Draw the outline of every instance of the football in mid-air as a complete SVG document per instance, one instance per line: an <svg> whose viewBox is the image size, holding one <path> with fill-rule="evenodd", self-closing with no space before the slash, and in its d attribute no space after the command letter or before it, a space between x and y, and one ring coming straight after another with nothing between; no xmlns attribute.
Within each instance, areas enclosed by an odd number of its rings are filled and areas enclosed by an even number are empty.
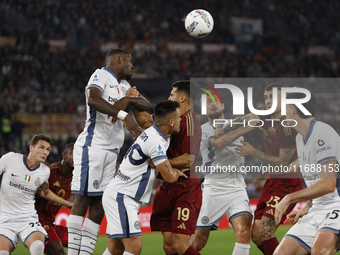
<svg viewBox="0 0 340 255"><path fill-rule="evenodd" d="M209 35L214 27L214 23L213 19L211 15L208 11L201 9L197 9L192 11L186 16L185 21L185 27L188 34L196 38L203 38Z"/></svg>

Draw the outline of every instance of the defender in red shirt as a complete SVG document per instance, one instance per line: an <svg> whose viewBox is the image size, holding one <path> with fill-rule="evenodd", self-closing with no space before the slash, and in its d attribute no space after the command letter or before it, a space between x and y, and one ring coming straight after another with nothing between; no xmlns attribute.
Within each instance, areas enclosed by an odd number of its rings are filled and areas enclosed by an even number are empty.
<svg viewBox="0 0 340 255"><path fill-rule="evenodd" d="M66 226L54 225L55 217L62 205L57 203L52 202L40 197L36 199L35 207L39 217L39 221L46 231L50 238L49 242L45 246L45 253L49 255L66 255L63 247L67 247L68 243L68 231ZM48 165L50 169L49 188L52 192L67 201L71 196L71 186L73 167L73 144L67 144L64 149L62 156L63 160L52 164ZM68 201L68 207L72 207L72 203Z"/></svg>
<svg viewBox="0 0 340 255"><path fill-rule="evenodd" d="M275 224L275 209L277 205L286 195L302 189L302 183L298 173L292 173L288 174L271 174L265 183L255 212L254 223L252 230L252 240L265 255L272 255L279 243L275 235L276 228L285 221L286 217L294 208L295 204L291 204L282 218L279 224ZM295 128L283 127L280 122L287 117L281 115L281 89L282 85L273 83L266 87L264 95L266 108L270 109L272 105L273 87L278 87L278 105L275 111L269 116L262 116L261 118L265 123L260 129L263 133L265 148L265 153L255 148L247 142L243 142L243 146L238 147L239 156L253 156L273 166L286 166L297 159L295 138L297 134ZM275 119L281 121L268 121L264 121L265 119Z"/></svg>
<svg viewBox="0 0 340 255"><path fill-rule="evenodd" d="M181 169L190 168L190 172L186 171L187 179L181 178L175 183L168 183L164 181L161 186L157 189L154 199L153 210L150 223L152 231L161 231L164 239L163 248L166 254L181 254L188 255L200 253L189 244L190 237L195 231L202 201L202 196L201 185L195 174L195 166L199 154L201 135L201 127L200 122L197 116L193 111L193 104L197 92L195 86L191 85L189 80L173 82L173 89L168 100L177 101L180 105L182 116L179 133L171 137L170 146L168 150L168 155L169 161L173 168ZM144 114L133 109L138 123L141 127L146 128L152 124L152 117L144 112Z"/></svg>

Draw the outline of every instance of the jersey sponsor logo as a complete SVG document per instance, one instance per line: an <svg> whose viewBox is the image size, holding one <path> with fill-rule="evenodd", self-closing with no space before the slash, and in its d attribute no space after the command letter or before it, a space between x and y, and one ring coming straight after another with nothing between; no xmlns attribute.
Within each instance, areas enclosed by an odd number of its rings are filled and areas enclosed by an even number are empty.
<svg viewBox="0 0 340 255"><path fill-rule="evenodd" d="M321 146L322 146L326 143L321 139L318 140L318 145Z"/></svg>
<svg viewBox="0 0 340 255"><path fill-rule="evenodd" d="M119 100L117 98L113 98L110 96L109 95L108 102L115 102Z"/></svg>
<svg viewBox="0 0 340 255"><path fill-rule="evenodd" d="M94 180L93 185L94 188L97 189L98 189L100 185L99 180Z"/></svg>
<svg viewBox="0 0 340 255"><path fill-rule="evenodd" d="M201 220L201 223L205 225L209 223L209 217L207 216L203 216Z"/></svg>
<svg viewBox="0 0 340 255"><path fill-rule="evenodd" d="M96 74L93 79L92 81L95 82L96 81L100 81L98 79L98 75Z"/></svg>
<svg viewBox="0 0 340 255"><path fill-rule="evenodd" d="M138 219L134 224L135 229L140 230L140 225Z"/></svg>
<svg viewBox="0 0 340 255"><path fill-rule="evenodd" d="M28 192L26 193L32 194L34 195L36 191L37 190L30 189L24 186L23 186L20 184L12 183L14 182L10 181L9 185L15 188L22 190L24 192Z"/></svg>
<svg viewBox="0 0 340 255"><path fill-rule="evenodd" d="M37 187L41 186L41 180L38 176L36 180L35 179L35 184Z"/></svg>
<svg viewBox="0 0 340 255"><path fill-rule="evenodd" d="M325 146L321 148L316 151L316 154L326 151L332 149L332 147L330 146Z"/></svg>
<svg viewBox="0 0 340 255"><path fill-rule="evenodd" d="M177 227L177 228L182 229L186 229L185 225L186 224L182 223L178 226Z"/></svg>
<svg viewBox="0 0 340 255"><path fill-rule="evenodd" d="M25 182L30 182L31 178L31 176L27 175L25 175Z"/></svg>
<svg viewBox="0 0 340 255"><path fill-rule="evenodd" d="M131 178L125 175L118 169L116 176L117 176L126 181L129 181Z"/></svg>
<svg viewBox="0 0 340 255"><path fill-rule="evenodd" d="M158 155L165 155L164 151L162 150L162 146L160 145L158 145Z"/></svg>

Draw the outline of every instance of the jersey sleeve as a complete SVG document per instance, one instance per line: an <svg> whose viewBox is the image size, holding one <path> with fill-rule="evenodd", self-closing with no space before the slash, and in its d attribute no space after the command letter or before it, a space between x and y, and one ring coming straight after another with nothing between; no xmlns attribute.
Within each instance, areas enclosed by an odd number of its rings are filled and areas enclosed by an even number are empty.
<svg viewBox="0 0 340 255"><path fill-rule="evenodd" d="M317 164L324 164L331 161L337 161L336 154L337 156L337 148L339 140L339 136L335 131L334 129L329 126L326 126L322 128L322 133L318 132L317 138L312 142L316 143L313 145L315 149L316 157Z"/></svg>
<svg viewBox="0 0 340 255"><path fill-rule="evenodd" d="M97 69L91 76L88 83L87 88L87 89L91 87L95 87L99 89L100 89L103 93L105 89L105 85L106 75L99 69Z"/></svg>
<svg viewBox="0 0 340 255"><path fill-rule="evenodd" d="M155 164L153 165L158 165L168 159L166 155L166 152L167 148L166 143L161 141L158 139L151 139L148 144L149 152L148 152L152 161Z"/></svg>
<svg viewBox="0 0 340 255"><path fill-rule="evenodd" d="M11 157L12 156L16 153L10 152L4 155L0 158L0 175L5 172L7 167L7 163Z"/></svg>

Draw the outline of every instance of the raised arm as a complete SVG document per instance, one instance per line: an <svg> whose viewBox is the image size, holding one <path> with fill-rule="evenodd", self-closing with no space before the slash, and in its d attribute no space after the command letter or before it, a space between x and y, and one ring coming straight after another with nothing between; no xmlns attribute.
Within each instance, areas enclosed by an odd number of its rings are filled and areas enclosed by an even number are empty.
<svg viewBox="0 0 340 255"><path fill-rule="evenodd" d="M141 128L145 129L153 125L153 120L152 115L151 115L146 111L142 111L138 108L132 105L131 104L131 108L133 112L133 113L138 124Z"/></svg>

